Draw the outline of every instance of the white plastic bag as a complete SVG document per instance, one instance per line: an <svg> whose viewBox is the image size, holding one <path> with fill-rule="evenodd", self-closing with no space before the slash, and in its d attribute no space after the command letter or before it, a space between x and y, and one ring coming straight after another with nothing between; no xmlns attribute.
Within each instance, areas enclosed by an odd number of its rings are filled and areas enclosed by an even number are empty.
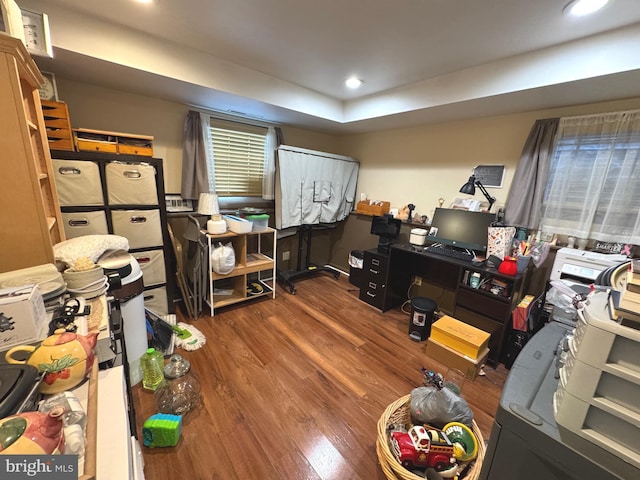
<svg viewBox="0 0 640 480"><path fill-rule="evenodd" d="M219 243L213 250L211 256L211 265L213 271L219 274L227 274L233 271L235 264L235 253L231 243L224 245Z"/></svg>

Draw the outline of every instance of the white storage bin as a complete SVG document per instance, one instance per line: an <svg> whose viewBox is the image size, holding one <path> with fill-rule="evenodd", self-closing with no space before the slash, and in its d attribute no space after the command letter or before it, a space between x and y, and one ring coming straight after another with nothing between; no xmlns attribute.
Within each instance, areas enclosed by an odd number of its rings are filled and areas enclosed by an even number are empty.
<svg viewBox="0 0 640 480"><path fill-rule="evenodd" d="M89 211L85 212L70 212L72 213L62 212L61 215L66 238L69 239L87 235L104 235L109 233L107 223L105 211Z"/></svg>
<svg viewBox="0 0 640 480"><path fill-rule="evenodd" d="M640 375L640 331L619 324L609 319L607 297L607 292L600 292L590 297L590 306L578 312L578 320L574 335L570 342L571 351L575 358L580 361L598 368L602 368L606 365L610 368L628 369Z"/></svg>
<svg viewBox="0 0 640 480"><path fill-rule="evenodd" d="M131 254L138 262L143 274L143 281L145 286L157 285L166 283L166 274L163 250L148 250L150 251L136 252Z"/></svg>
<svg viewBox="0 0 640 480"><path fill-rule="evenodd" d="M159 210L111 210L113 229L113 233L125 237L129 240L130 249L157 247L162 246L163 242L160 213Z"/></svg>
<svg viewBox="0 0 640 480"><path fill-rule="evenodd" d="M629 381L628 377L624 378L600 369L591 366L572 358L571 364L560 369L560 380L562 388L567 392L576 397L590 402L594 400L598 402L613 403L635 412L640 415L640 385L638 385L639 378Z"/></svg>
<svg viewBox="0 0 640 480"><path fill-rule="evenodd" d="M228 229L235 233L243 234L248 233L252 231L253 223L243 218L230 215L225 215L224 218L227 224Z"/></svg>
<svg viewBox="0 0 640 480"><path fill-rule="evenodd" d="M53 159L52 161L58 199L61 206L96 206L104 204L99 168L97 163L89 161L78 161Z"/></svg>
<svg viewBox="0 0 640 480"><path fill-rule="evenodd" d="M629 463L636 469L640 468L640 369L640 331L620 324L610 319L608 307L608 293L598 292L589 298L589 304L578 312L578 322L573 336L569 341L569 350L565 364L560 371L560 379L553 401L555 419L562 439L569 445L581 451L589 451L590 456L598 455L597 460L616 472L626 472ZM624 473L621 478L629 477Z"/></svg>
<svg viewBox="0 0 640 480"><path fill-rule="evenodd" d="M145 308L146 308L159 315L168 315L168 299L166 287L163 286L150 289L144 291L143 295Z"/></svg>
<svg viewBox="0 0 640 480"><path fill-rule="evenodd" d="M637 433L640 426L637 415L630 411L613 406L605 402L597 402L593 405L559 389L554 396L554 409L555 417L562 439L571 447L574 443L574 434L596 445L602 449L632 465L640 469L640 437ZM565 434L564 429L568 431L570 435Z"/></svg>
<svg viewBox="0 0 640 480"><path fill-rule="evenodd" d="M108 195L108 201L110 205L158 205L158 200L156 182L156 174L155 169L152 165L144 164L135 164L115 162L111 162L106 165L105 170Z"/></svg>

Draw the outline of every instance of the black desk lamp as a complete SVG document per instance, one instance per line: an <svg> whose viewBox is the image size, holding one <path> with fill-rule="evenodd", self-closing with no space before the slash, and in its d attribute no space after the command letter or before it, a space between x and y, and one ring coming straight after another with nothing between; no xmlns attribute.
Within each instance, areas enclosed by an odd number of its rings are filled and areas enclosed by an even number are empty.
<svg viewBox="0 0 640 480"><path fill-rule="evenodd" d="M478 180L476 180L475 175L470 175L468 182L463 185L459 191L461 193L472 195L475 195L476 186L479 188L489 203L487 211L491 211L492 205L495 203L496 199L490 195L482 183Z"/></svg>

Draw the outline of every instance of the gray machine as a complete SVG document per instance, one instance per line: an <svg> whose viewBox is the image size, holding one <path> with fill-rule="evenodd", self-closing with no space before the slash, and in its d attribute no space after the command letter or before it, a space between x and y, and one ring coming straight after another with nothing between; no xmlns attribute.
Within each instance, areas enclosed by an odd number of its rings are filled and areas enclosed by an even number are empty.
<svg viewBox="0 0 640 480"><path fill-rule="evenodd" d="M587 479L610 480L621 480L625 478L614 474L564 443L561 439L554 417L553 399L558 383L555 350L569 326L556 322L551 322L544 326L525 346L518 356L506 380L492 430L488 447L480 474L480 480L582 480Z"/></svg>

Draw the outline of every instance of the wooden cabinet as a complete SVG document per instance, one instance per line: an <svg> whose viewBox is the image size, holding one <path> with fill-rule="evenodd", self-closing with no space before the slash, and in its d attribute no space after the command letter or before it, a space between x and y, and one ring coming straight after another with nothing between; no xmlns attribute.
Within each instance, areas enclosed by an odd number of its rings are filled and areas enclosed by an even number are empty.
<svg viewBox="0 0 640 480"><path fill-rule="evenodd" d="M41 100L44 121L50 150L66 150L73 151L74 149L72 134L68 108L65 102L45 100Z"/></svg>
<svg viewBox="0 0 640 480"><path fill-rule="evenodd" d="M458 319L483 330L491 334L489 345L490 349L489 362L496 365L502 361L502 353L506 335L510 328L511 314L521 299L525 276L520 274L513 276L500 274L499 272L481 267L460 268L460 279L455 299L454 317ZM480 278L479 288L471 288L470 283L470 276L476 272Z"/></svg>
<svg viewBox="0 0 640 480"><path fill-rule="evenodd" d="M494 366L503 361L503 351L505 340L511 328L511 314L521 300L530 270L514 276L501 274L497 269L480 266L475 266L468 262L428 252L409 244L394 244L390 250L386 289L384 295L383 311L402 304L411 292L411 298L418 296L430 297L436 302L440 311L491 334L488 363ZM473 288L470 284L471 277L475 272L480 276L479 288ZM417 287L416 277L420 278L421 287ZM412 286L421 290L411 290Z"/></svg>
<svg viewBox="0 0 640 480"><path fill-rule="evenodd" d="M153 136L138 135L114 132L85 129L74 129L73 131L76 147L78 151L87 151L113 153L132 155L153 156Z"/></svg>
<svg viewBox="0 0 640 480"><path fill-rule="evenodd" d="M0 243L2 247L0 254L0 272L9 271L54 262L53 245L65 239L55 185L52 174L52 166L38 89L43 79L36 65L19 39L0 34L0 169Z"/></svg>
<svg viewBox="0 0 640 480"><path fill-rule="evenodd" d="M214 316L214 310L221 307L246 301L250 299L265 296L271 296L275 299L275 287L274 282L276 277L275 264L276 244L277 240L276 230L269 228L263 230L240 234L229 232L219 235L213 235L207 234L209 266L209 300L211 316ZM234 250L236 265L232 272L225 274L216 273L212 268L211 256L214 249L220 243L226 245L230 243ZM270 280L270 286L264 280Z"/></svg>

